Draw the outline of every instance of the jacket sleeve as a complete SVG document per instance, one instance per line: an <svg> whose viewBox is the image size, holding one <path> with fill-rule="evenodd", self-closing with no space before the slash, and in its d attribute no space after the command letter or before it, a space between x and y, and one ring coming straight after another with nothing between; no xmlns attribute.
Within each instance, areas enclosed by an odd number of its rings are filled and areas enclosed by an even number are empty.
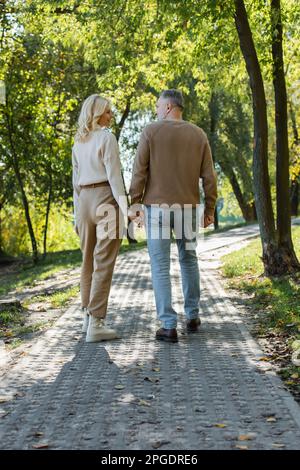
<svg viewBox="0 0 300 470"><path fill-rule="evenodd" d="M200 178L202 178L205 197L205 207L204 211L205 215L214 216L215 207L217 196L217 179L209 143L207 137L203 149L202 162L200 172Z"/></svg>
<svg viewBox="0 0 300 470"><path fill-rule="evenodd" d="M77 222L78 206L78 200L80 191L80 187L78 184L78 175L79 177L78 170L78 162L75 155L74 148L72 148L72 173L73 193L73 200L74 216L74 220L75 226Z"/></svg>
<svg viewBox="0 0 300 470"><path fill-rule="evenodd" d="M142 202L144 192L148 175L149 170L150 150L149 143L144 131L143 131L141 135L137 149L133 170L133 174L129 192L131 199L131 204L137 204Z"/></svg>
<svg viewBox="0 0 300 470"><path fill-rule="evenodd" d="M109 132L107 132L107 136L104 143L103 150L103 160L105 167L109 183L114 197L121 209L124 216L127 216L127 199L124 185L121 172L121 166L119 154L119 149L117 141L115 136Z"/></svg>

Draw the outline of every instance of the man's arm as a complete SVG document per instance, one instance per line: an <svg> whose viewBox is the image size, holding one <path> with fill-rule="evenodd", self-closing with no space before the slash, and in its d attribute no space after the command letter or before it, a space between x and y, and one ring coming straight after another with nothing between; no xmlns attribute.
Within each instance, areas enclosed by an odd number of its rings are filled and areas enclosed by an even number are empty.
<svg viewBox="0 0 300 470"><path fill-rule="evenodd" d="M215 207L217 196L217 179L211 152L208 141L207 139L204 145L202 163L200 172L200 176L203 181L203 187L205 195L205 203L204 216L214 216Z"/></svg>
<svg viewBox="0 0 300 470"><path fill-rule="evenodd" d="M129 192L131 199L131 204L138 204L142 202L144 192L149 170L150 150L149 143L145 135L144 130L141 135L136 154L133 170L133 174Z"/></svg>

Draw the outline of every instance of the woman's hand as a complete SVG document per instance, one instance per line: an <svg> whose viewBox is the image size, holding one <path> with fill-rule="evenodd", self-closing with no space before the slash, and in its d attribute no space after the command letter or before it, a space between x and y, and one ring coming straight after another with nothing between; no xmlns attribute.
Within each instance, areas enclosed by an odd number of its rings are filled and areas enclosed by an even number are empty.
<svg viewBox="0 0 300 470"><path fill-rule="evenodd" d="M132 221L133 221L139 217L140 211L136 211L131 209L128 209L128 218Z"/></svg>

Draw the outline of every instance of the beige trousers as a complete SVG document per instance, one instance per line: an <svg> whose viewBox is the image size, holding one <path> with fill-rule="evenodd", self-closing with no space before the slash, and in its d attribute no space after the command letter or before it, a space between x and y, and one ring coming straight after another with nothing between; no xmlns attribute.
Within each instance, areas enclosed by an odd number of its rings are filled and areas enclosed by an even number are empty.
<svg viewBox="0 0 300 470"><path fill-rule="evenodd" d="M81 301L82 307L87 307L90 313L94 316L100 318L106 318L107 307L113 272L116 259L120 246L122 240L122 236L119 231L124 225L123 218L119 214L119 207L113 196L109 186L92 188L82 188L80 192L78 204L77 225L81 244L82 258L82 264L80 281Z"/></svg>

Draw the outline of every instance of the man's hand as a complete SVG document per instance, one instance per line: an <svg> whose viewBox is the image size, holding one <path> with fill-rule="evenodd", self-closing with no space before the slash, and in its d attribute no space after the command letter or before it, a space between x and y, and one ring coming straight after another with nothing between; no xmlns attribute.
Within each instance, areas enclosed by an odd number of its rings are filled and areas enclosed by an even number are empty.
<svg viewBox="0 0 300 470"><path fill-rule="evenodd" d="M130 220L135 222L140 229L144 224L144 212L140 210L135 210L129 209L128 212L128 217Z"/></svg>
<svg viewBox="0 0 300 470"><path fill-rule="evenodd" d="M210 224L214 223L214 216L204 215L204 228L207 228Z"/></svg>
<svg viewBox="0 0 300 470"><path fill-rule="evenodd" d="M141 204L137 203L135 203L128 208L128 214L127 212L128 218L132 221L133 221L140 218L143 218L143 207Z"/></svg>

